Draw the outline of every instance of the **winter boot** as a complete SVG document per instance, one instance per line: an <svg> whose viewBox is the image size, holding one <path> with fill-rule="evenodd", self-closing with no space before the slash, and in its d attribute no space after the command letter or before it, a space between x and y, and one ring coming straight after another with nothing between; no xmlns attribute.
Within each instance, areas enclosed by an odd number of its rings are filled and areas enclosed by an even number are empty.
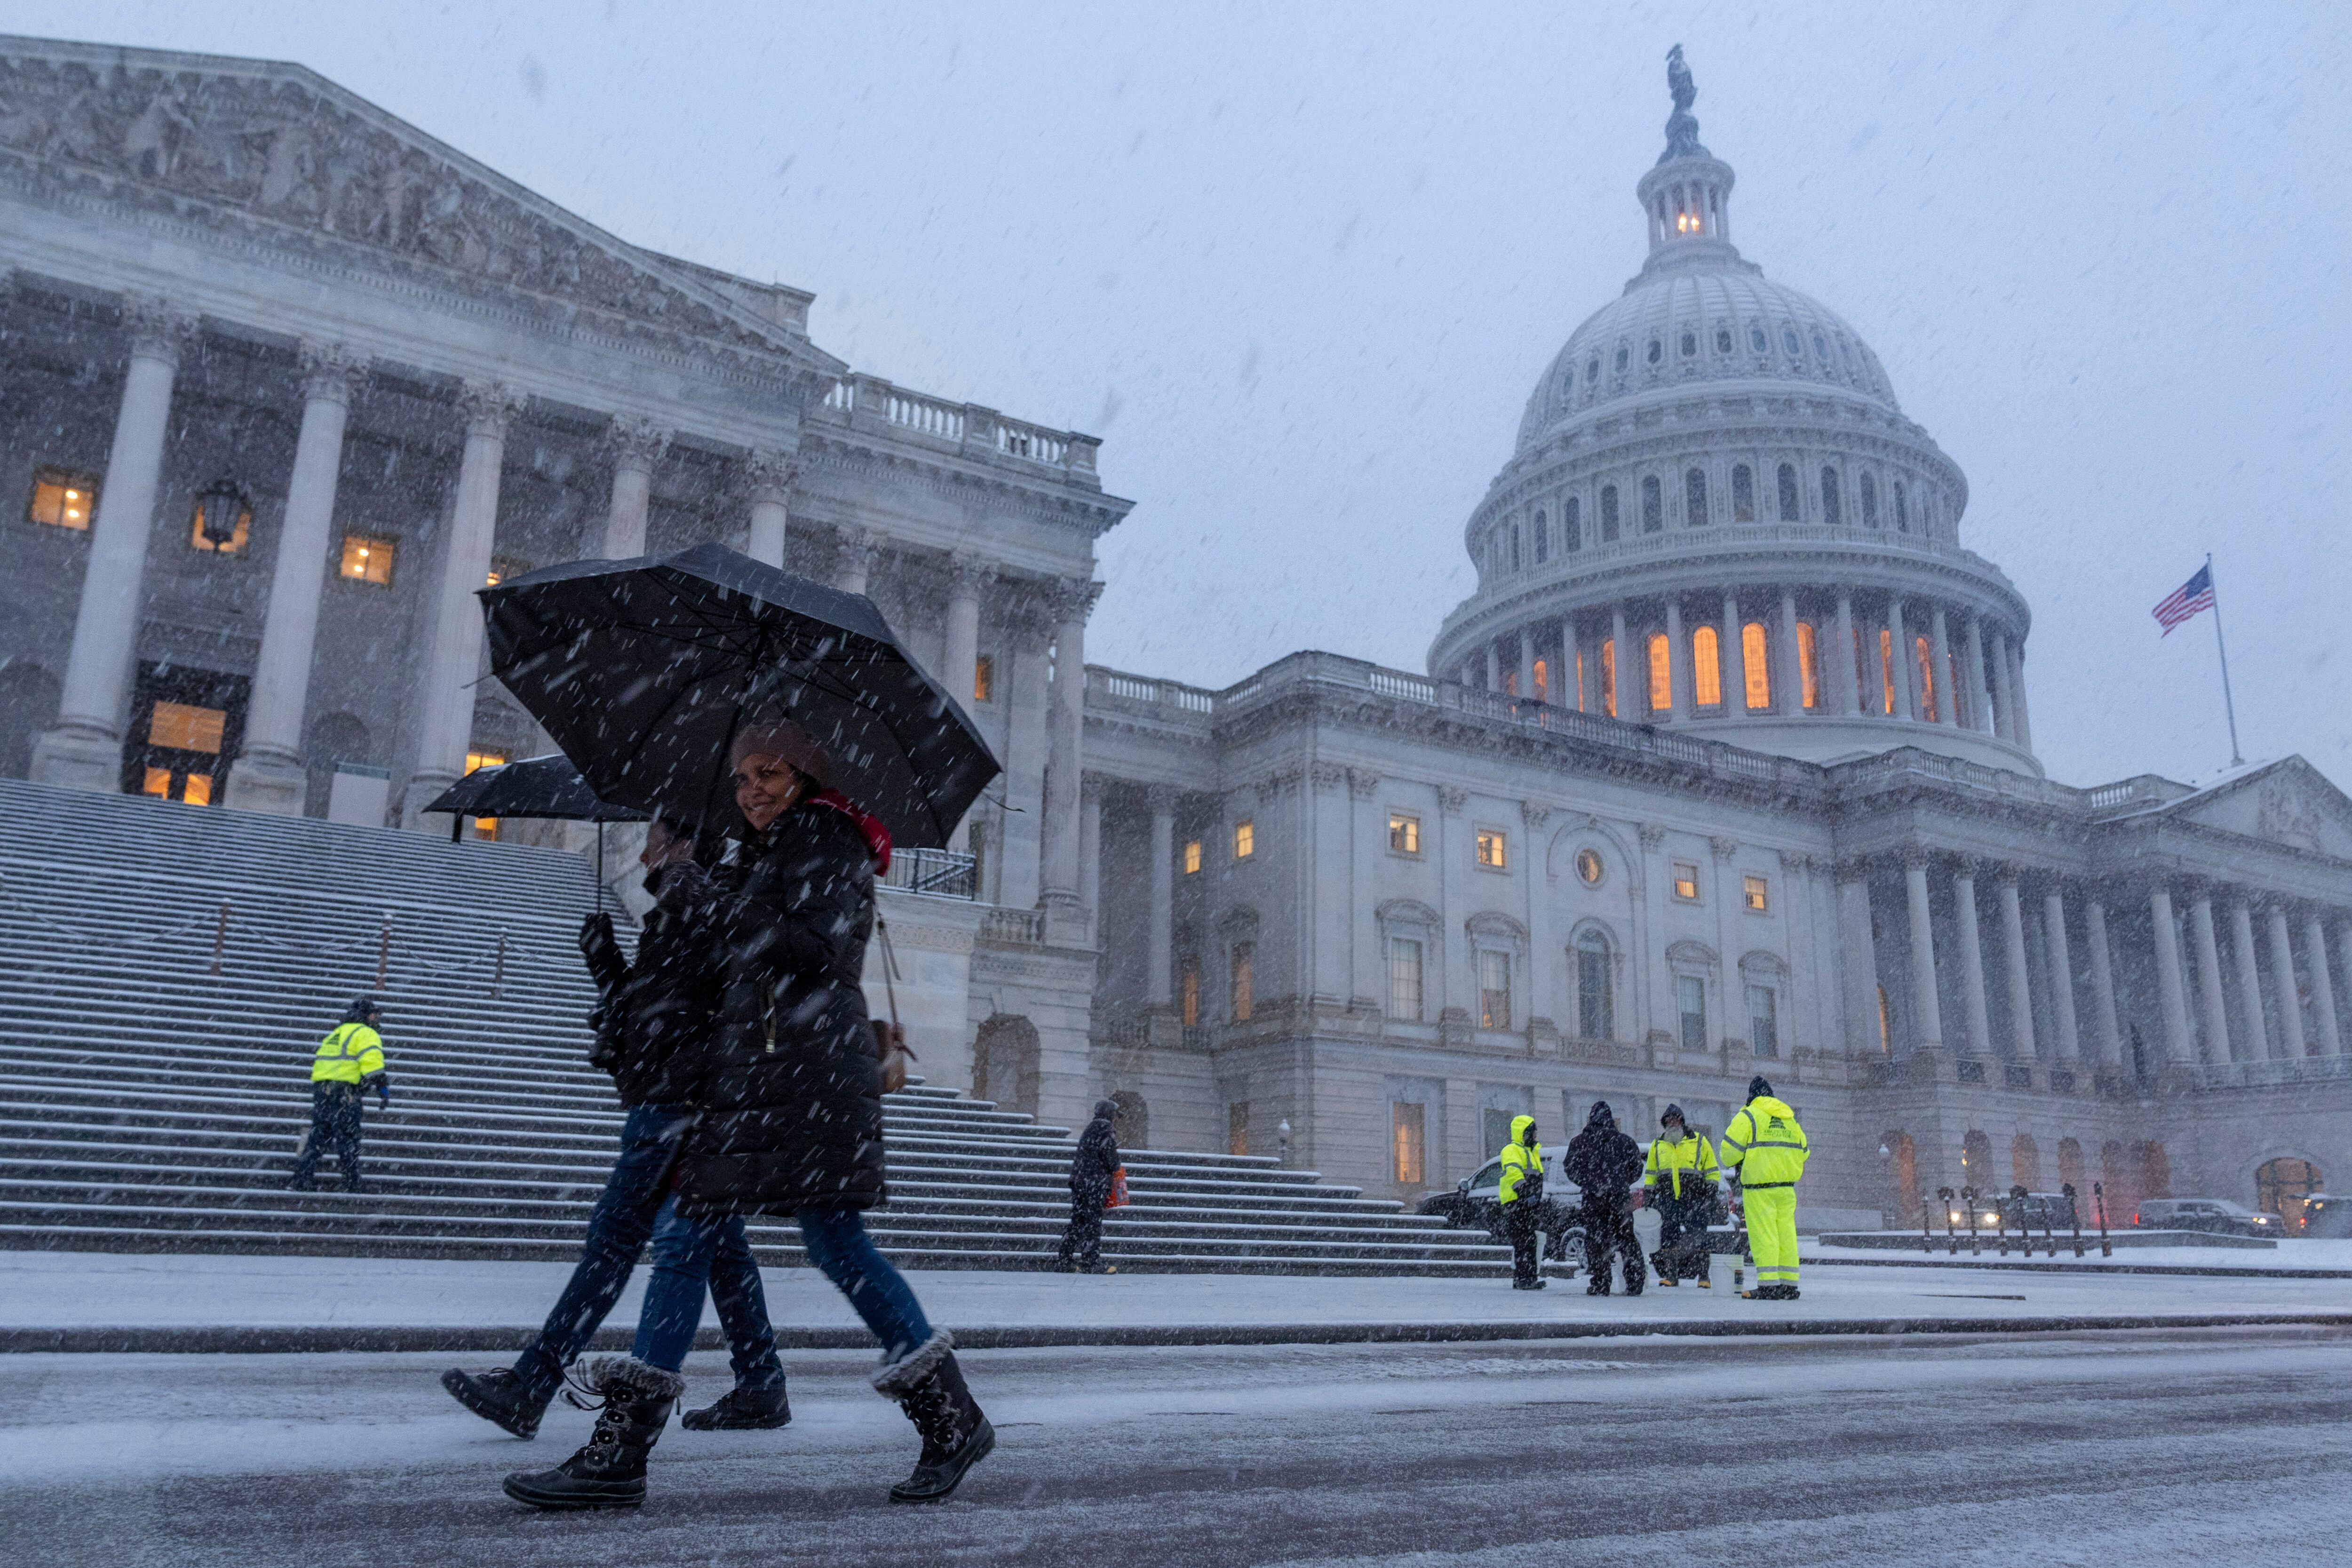
<svg viewBox="0 0 2352 1568"><path fill-rule="evenodd" d="M591 1402L566 1389L566 1398L583 1408L599 1408L599 1415L588 1444L551 1470L509 1474L502 1485L509 1497L543 1510L572 1510L640 1506L645 1500L646 1459L685 1385L682 1376L627 1356L596 1357L576 1379Z"/></svg>
<svg viewBox="0 0 2352 1568"><path fill-rule="evenodd" d="M1624 1294L1630 1297L1643 1295L1646 1280L1646 1270L1638 1258L1628 1258L1625 1261L1622 1271Z"/></svg>
<svg viewBox="0 0 2352 1568"><path fill-rule="evenodd" d="M441 1375L441 1385L466 1408L524 1440L534 1437L553 1392L532 1391L513 1370L499 1369L478 1374L453 1368Z"/></svg>
<svg viewBox="0 0 2352 1568"><path fill-rule="evenodd" d="M780 1382L771 1386L752 1388L738 1384L710 1406L687 1412L680 1418L684 1429L698 1431L776 1429L790 1424L791 1414L784 1384Z"/></svg>
<svg viewBox="0 0 2352 1568"><path fill-rule="evenodd" d="M905 1357L880 1368L871 1378L877 1391L898 1403L922 1436L922 1451L908 1479L890 1489L893 1502L921 1503L942 1501L955 1490L967 1470L993 1449L994 1431L974 1401L953 1353L952 1338L939 1331Z"/></svg>

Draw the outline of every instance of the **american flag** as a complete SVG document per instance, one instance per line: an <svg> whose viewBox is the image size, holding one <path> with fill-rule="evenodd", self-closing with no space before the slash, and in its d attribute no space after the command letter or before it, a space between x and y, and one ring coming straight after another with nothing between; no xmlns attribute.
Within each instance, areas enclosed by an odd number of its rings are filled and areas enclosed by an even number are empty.
<svg viewBox="0 0 2352 1568"><path fill-rule="evenodd" d="M2215 599L2210 563L2192 575L2182 586L2156 605L2152 613L2164 629L2165 635L2201 612L2213 607Z"/></svg>

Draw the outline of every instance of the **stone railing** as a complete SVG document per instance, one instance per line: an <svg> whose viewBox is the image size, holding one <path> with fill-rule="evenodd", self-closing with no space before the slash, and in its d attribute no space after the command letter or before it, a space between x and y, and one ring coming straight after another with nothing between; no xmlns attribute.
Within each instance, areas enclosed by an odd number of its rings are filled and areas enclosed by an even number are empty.
<svg viewBox="0 0 2352 1568"><path fill-rule="evenodd" d="M2200 1089L2252 1089L2352 1080L2352 1054L2258 1061L2197 1064L2189 1068L2190 1084Z"/></svg>
<svg viewBox="0 0 2352 1568"><path fill-rule="evenodd" d="M1097 473L1097 439L1079 433L1054 430L1009 417L981 405L955 403L897 386L882 378L858 374L839 379L810 414L814 419L917 436L955 448L964 456L1005 459L1092 480Z"/></svg>
<svg viewBox="0 0 2352 1568"><path fill-rule="evenodd" d="M1044 944L1045 932L1045 913L1041 910L996 907L986 910L978 934L984 940L1019 945L1039 946Z"/></svg>
<svg viewBox="0 0 2352 1568"><path fill-rule="evenodd" d="M1927 751L1905 748L1839 766L1835 772L1836 782L1846 790L1864 791L1916 777L1937 784L2102 816L2126 815L2192 793L2188 787L2152 774L2085 789Z"/></svg>
<svg viewBox="0 0 2352 1568"><path fill-rule="evenodd" d="M893 851L889 869L880 879L882 885L903 892L970 900L977 899L975 857L969 853L927 848L900 848Z"/></svg>

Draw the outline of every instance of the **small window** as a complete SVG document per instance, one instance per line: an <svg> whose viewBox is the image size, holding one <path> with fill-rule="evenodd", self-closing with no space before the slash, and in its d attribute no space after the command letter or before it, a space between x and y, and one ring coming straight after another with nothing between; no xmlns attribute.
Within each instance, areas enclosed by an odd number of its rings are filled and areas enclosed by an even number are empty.
<svg viewBox="0 0 2352 1568"><path fill-rule="evenodd" d="M1769 340L1762 326L1751 326L1750 332L1751 351L1759 355L1769 353Z"/></svg>
<svg viewBox="0 0 2352 1568"><path fill-rule="evenodd" d="M1663 633L1651 634L1648 644L1649 680L1649 703L1652 712L1669 711L1673 705L1671 652L1668 640Z"/></svg>
<svg viewBox="0 0 2352 1568"><path fill-rule="evenodd" d="M1811 342L1816 357L1825 362L1829 361L1830 355L1825 341L1822 333L1817 330L1811 333Z"/></svg>
<svg viewBox="0 0 2352 1568"><path fill-rule="evenodd" d="M1937 686L1935 676L1932 644L1927 636L1914 637L1914 661L1916 671L1921 720L1927 722L1938 722L1937 703Z"/></svg>
<svg viewBox="0 0 2352 1568"><path fill-rule="evenodd" d="M1195 874L1201 870L1202 863L1202 847L1201 839L1186 841L1182 849L1182 868L1186 875Z"/></svg>
<svg viewBox="0 0 2352 1568"><path fill-rule="evenodd" d="M1420 821L1416 815L1391 813L1389 821L1390 847L1392 852L1411 856L1420 856Z"/></svg>
<svg viewBox="0 0 2352 1568"><path fill-rule="evenodd" d="M1233 837L1234 859L1250 858L1254 854L1254 820L1244 819L1235 824Z"/></svg>
<svg viewBox="0 0 2352 1568"><path fill-rule="evenodd" d="M1642 530L1645 534L1659 531L1663 527L1663 493L1661 480L1655 476L1648 476L1642 480Z"/></svg>
<svg viewBox="0 0 2352 1568"><path fill-rule="evenodd" d="M1863 523L1865 527L1875 528L1879 526L1878 489L1874 475L1866 471L1860 477L1859 487Z"/></svg>
<svg viewBox="0 0 2352 1568"><path fill-rule="evenodd" d="M1423 950L1421 941L1393 937L1389 943L1390 975L1388 1016L1393 1020L1421 1022L1423 1005Z"/></svg>
<svg viewBox="0 0 2352 1568"><path fill-rule="evenodd" d="M1771 707L1771 697L1768 654L1769 644L1766 627L1759 620L1744 624L1740 633L1746 708L1752 712Z"/></svg>
<svg viewBox="0 0 2352 1568"><path fill-rule="evenodd" d="M1769 911L1769 885L1766 878L1747 874L1743 879L1743 902L1746 909L1759 913Z"/></svg>
<svg viewBox="0 0 2352 1568"><path fill-rule="evenodd" d="M1228 1151L1231 1155L1246 1157L1250 1152L1249 1123L1249 1105L1247 1101L1233 1101L1228 1105Z"/></svg>
<svg viewBox="0 0 2352 1568"><path fill-rule="evenodd" d="M1756 519L1754 486L1752 471L1748 465L1735 465L1732 473L1732 500L1734 521L1738 522L1753 522Z"/></svg>
<svg viewBox="0 0 2352 1568"><path fill-rule="evenodd" d="M26 512L27 521L77 531L88 531L91 525L99 482L96 476L53 468L37 468Z"/></svg>
<svg viewBox="0 0 2352 1568"><path fill-rule="evenodd" d="M1181 960L1179 984L1180 1020L1185 1027L1194 1026L1200 1022L1200 969L1196 955L1187 954Z"/></svg>
<svg viewBox="0 0 2352 1568"><path fill-rule="evenodd" d="M1580 1037L1591 1040L1606 1040L1613 1037L1613 1007L1611 955L1607 941L1598 931L1587 930L1578 940L1576 949L1578 996L1578 1026Z"/></svg>
<svg viewBox="0 0 2352 1568"><path fill-rule="evenodd" d="M1720 679L1719 637L1715 626L1703 625L1692 632L1692 658L1696 704L1702 708L1720 707L1723 695Z"/></svg>
<svg viewBox="0 0 2352 1568"><path fill-rule="evenodd" d="M1685 525L1691 527L1706 526L1710 521L1706 476L1703 469L1694 467L1685 471Z"/></svg>
<svg viewBox="0 0 2352 1568"><path fill-rule="evenodd" d="M1733 351L1733 332L1727 327L1719 327L1716 334L1716 352L1719 354L1727 355Z"/></svg>
<svg viewBox="0 0 2352 1568"><path fill-rule="evenodd" d="M1820 676L1816 633L1812 623L1800 621L1797 627L1800 672L1802 705L1806 710L1817 710L1821 705Z"/></svg>
<svg viewBox="0 0 2352 1568"><path fill-rule="evenodd" d="M1620 508L1618 488L1612 485L1603 487L1601 495L1601 528L1602 543L1617 542L1620 535Z"/></svg>
<svg viewBox="0 0 2352 1568"><path fill-rule="evenodd" d="M1538 510L1533 518L1533 559L1538 564L1544 563L1549 558L1549 538L1548 514L1543 510Z"/></svg>
<svg viewBox="0 0 2352 1568"><path fill-rule="evenodd" d="M1674 898L1685 902L1698 902L1700 895L1697 865L1690 862L1674 862L1672 868Z"/></svg>
<svg viewBox="0 0 2352 1568"><path fill-rule="evenodd" d="M993 655L981 654L976 657L974 663L972 699L976 703L985 703L992 700L993 682Z"/></svg>
<svg viewBox="0 0 2352 1568"><path fill-rule="evenodd" d="M1824 465L1821 471L1821 499L1823 521L1833 526L1842 523L1842 500L1837 472L1832 466Z"/></svg>
<svg viewBox="0 0 2352 1568"><path fill-rule="evenodd" d="M1580 551L1581 546L1580 498L1570 496L1565 503L1563 529L1565 550L1571 552Z"/></svg>
<svg viewBox="0 0 2352 1568"><path fill-rule="evenodd" d="M1483 949L1478 952L1480 994L1480 1026L1488 1029L1507 1029L1512 1027L1510 984L1511 954L1505 950Z"/></svg>
<svg viewBox="0 0 2352 1568"><path fill-rule="evenodd" d="M1598 886L1605 874L1605 864L1597 850L1588 847L1578 850L1574 859L1576 871L1580 880L1589 886Z"/></svg>
<svg viewBox="0 0 2352 1568"><path fill-rule="evenodd" d="M1647 363L1653 365L1659 363L1663 356L1663 345L1658 338L1653 337L1648 342L1645 356Z"/></svg>
<svg viewBox="0 0 2352 1568"><path fill-rule="evenodd" d="M1704 979L1696 976L1684 975L1676 978L1676 993L1680 1024L1680 1048L1685 1052L1705 1053L1709 1049Z"/></svg>
<svg viewBox="0 0 2352 1568"><path fill-rule="evenodd" d="M1801 345L1797 333L1792 328L1784 328L1783 342L1786 352L1792 357L1801 357Z"/></svg>
<svg viewBox="0 0 2352 1568"><path fill-rule="evenodd" d="M1897 479L1893 486L1895 519L1898 532L1909 532L1909 515L1906 489L1903 481Z"/></svg>
<svg viewBox="0 0 2352 1568"><path fill-rule="evenodd" d="M397 542L389 539L353 534L344 536L339 575L345 579L382 586L391 586Z"/></svg>
<svg viewBox="0 0 2352 1568"><path fill-rule="evenodd" d="M1249 1022L1253 1010L1254 942L1239 942L1233 947L1231 956L1232 1017L1235 1023Z"/></svg>
<svg viewBox="0 0 2352 1568"><path fill-rule="evenodd" d="M1588 362L1586 379L1589 386L1597 384L1601 373L1601 361L1598 355L1592 355Z"/></svg>
<svg viewBox="0 0 2352 1568"><path fill-rule="evenodd" d="M1698 341L1696 332L1686 329L1681 333L1680 347L1682 355L1685 358L1695 357L1698 351Z"/></svg>
<svg viewBox="0 0 2352 1568"><path fill-rule="evenodd" d="M526 574L531 569L529 563L514 557L494 557L487 575L486 586L496 586L500 583Z"/></svg>
<svg viewBox="0 0 2352 1568"><path fill-rule="evenodd" d="M1798 522L1801 515L1799 487L1794 465L1783 463L1778 468L1778 488L1779 521L1785 522Z"/></svg>
<svg viewBox="0 0 2352 1568"><path fill-rule="evenodd" d="M1391 1102L1394 1181L1401 1185L1418 1186L1424 1182L1425 1117L1423 1106L1418 1103Z"/></svg>
<svg viewBox="0 0 2352 1568"><path fill-rule="evenodd" d="M162 700L155 701L150 725L149 744L159 748L219 754L224 743L226 712L223 710Z"/></svg>
<svg viewBox="0 0 2352 1568"><path fill-rule="evenodd" d="M1627 368L1630 362L1630 349L1621 344L1616 353L1615 361L1615 370L1622 374Z"/></svg>
<svg viewBox="0 0 2352 1568"><path fill-rule="evenodd" d="M1750 984L1746 989L1750 1023L1750 1045L1753 1055L1761 1058L1778 1058L1777 1016L1777 1002L1774 991L1769 986Z"/></svg>
<svg viewBox="0 0 2352 1568"><path fill-rule="evenodd" d="M1502 829L1480 828L1475 833L1475 863L1484 869L1507 870L1507 835Z"/></svg>

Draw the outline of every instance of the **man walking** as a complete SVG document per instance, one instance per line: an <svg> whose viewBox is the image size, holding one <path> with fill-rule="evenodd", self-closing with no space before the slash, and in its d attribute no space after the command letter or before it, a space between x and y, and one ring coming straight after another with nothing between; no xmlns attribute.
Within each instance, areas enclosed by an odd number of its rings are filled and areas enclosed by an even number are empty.
<svg viewBox="0 0 2352 1568"><path fill-rule="evenodd" d="M1680 1106L1669 1104L1661 1119L1662 1133L1650 1144L1643 1174L1646 1203L1659 1213L1661 1224L1660 1246L1654 1258L1661 1285L1676 1287L1684 1277L1695 1278L1701 1289L1710 1288L1706 1232L1716 1199L1718 1173L1716 1152L1705 1136L1688 1130Z"/></svg>
<svg viewBox="0 0 2352 1568"><path fill-rule="evenodd" d="M1518 1115L1510 1123L1509 1140L1500 1152L1501 1169L1497 1193L1505 1235L1513 1250L1513 1288L1517 1289L1542 1289L1547 1282L1538 1275L1537 1216L1544 1182L1543 1156L1533 1116Z"/></svg>
<svg viewBox="0 0 2352 1568"><path fill-rule="evenodd" d="M1060 1268L1084 1273L1108 1272L1099 1261L1105 1215L1121 1158L1114 1131L1118 1104L1108 1097L1095 1103L1092 1118L1080 1135L1068 1179L1072 1208L1057 1256Z"/></svg>
<svg viewBox="0 0 2352 1568"><path fill-rule="evenodd" d="M1588 1294L1605 1295L1611 1293L1612 1258L1620 1260L1627 1296L1642 1294L1647 1271L1633 1225L1631 1187L1643 1174L1641 1148L1616 1127L1611 1108L1603 1101L1594 1104L1585 1128L1571 1141L1563 1162L1563 1173L1580 1188L1584 1218L1586 1256L1590 1273Z"/></svg>
<svg viewBox="0 0 2352 1568"><path fill-rule="evenodd" d="M1738 1184L1751 1251L1757 1262L1757 1288L1742 1294L1748 1300L1799 1300L1795 1191L1809 1152L1808 1141L1791 1108L1773 1096L1770 1084L1759 1075L1748 1085L1748 1100L1725 1131L1721 1146L1723 1164Z"/></svg>
<svg viewBox="0 0 2352 1568"><path fill-rule="evenodd" d="M363 994L353 1000L338 1026L324 1037L314 1053L311 1078L313 1098L311 1124L289 1184L294 1191L311 1191L313 1173L331 1144L348 1192L361 1192L362 1097L372 1089L379 1098L380 1108L388 1109L389 1096L382 1038L376 1027L383 1012L373 996Z"/></svg>

